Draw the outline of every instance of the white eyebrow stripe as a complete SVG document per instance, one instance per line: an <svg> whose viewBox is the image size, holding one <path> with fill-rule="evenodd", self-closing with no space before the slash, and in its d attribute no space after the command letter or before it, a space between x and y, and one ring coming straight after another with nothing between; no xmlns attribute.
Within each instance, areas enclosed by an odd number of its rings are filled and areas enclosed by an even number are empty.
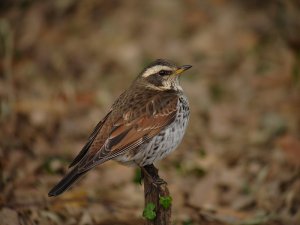
<svg viewBox="0 0 300 225"><path fill-rule="evenodd" d="M142 77L147 77L160 71L161 70L171 70L171 68L166 66L160 65L156 65L156 66L148 68L142 75Z"/></svg>

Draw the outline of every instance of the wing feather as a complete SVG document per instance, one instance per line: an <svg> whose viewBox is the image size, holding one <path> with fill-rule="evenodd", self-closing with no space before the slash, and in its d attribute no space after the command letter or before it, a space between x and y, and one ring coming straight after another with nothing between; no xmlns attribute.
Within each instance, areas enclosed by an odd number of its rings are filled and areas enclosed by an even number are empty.
<svg viewBox="0 0 300 225"><path fill-rule="evenodd" d="M98 133L101 129L104 123L110 114L111 112L112 111L108 112L106 116L97 124L90 136L87 143L84 146L80 152L71 163L69 166L69 168L73 167L74 166L85 156L89 149L96 137Z"/></svg>
<svg viewBox="0 0 300 225"><path fill-rule="evenodd" d="M97 136L89 148L88 154L85 155L78 165L78 172L82 173L101 163L118 156L126 152L136 148L153 137L175 120L177 110L178 96L174 94L170 94L163 97L155 95L148 103L140 107L138 112L133 113L131 108L121 113L119 118L107 129L104 124L103 129L109 132L105 141L103 138L103 132L98 132ZM98 137L103 142L99 149L99 141L97 142ZM153 106L149 106L150 103Z"/></svg>

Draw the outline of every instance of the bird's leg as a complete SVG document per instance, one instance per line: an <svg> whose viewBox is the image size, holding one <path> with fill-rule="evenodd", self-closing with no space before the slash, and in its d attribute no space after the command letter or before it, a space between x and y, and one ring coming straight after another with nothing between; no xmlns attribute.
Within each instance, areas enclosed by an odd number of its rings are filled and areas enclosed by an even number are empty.
<svg viewBox="0 0 300 225"><path fill-rule="evenodd" d="M148 178L154 186L158 187L163 184L167 184L164 180L159 177L158 173L158 169L152 164L151 164L149 165L148 165L141 167L142 173L144 179L144 176L147 176Z"/></svg>

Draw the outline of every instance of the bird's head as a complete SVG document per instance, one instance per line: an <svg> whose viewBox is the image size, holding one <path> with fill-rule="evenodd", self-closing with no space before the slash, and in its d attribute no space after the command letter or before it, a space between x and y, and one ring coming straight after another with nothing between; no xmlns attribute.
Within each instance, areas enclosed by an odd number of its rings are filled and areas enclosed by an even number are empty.
<svg viewBox="0 0 300 225"><path fill-rule="evenodd" d="M173 63L164 59L157 59L146 67L139 75L137 78L136 82L137 82L144 85L149 88L152 88L160 90L182 90L181 85L180 87L179 80L180 74L181 74L186 70L193 67L189 65L177 66Z"/></svg>

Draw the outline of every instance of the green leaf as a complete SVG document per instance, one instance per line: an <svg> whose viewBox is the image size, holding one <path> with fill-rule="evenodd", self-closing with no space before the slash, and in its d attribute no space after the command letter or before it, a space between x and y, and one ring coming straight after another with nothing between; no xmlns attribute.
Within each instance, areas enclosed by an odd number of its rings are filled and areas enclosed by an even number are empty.
<svg viewBox="0 0 300 225"><path fill-rule="evenodd" d="M55 174L59 172L61 172L61 169L62 171L65 163L66 165L67 161L65 158L59 157L47 157L49 158L45 158L45 159L42 165L41 164L43 171L44 171L49 174Z"/></svg>
<svg viewBox="0 0 300 225"><path fill-rule="evenodd" d="M141 169L137 168L135 171L135 176L134 174L133 182L137 184L141 184L142 182L142 180Z"/></svg>
<svg viewBox="0 0 300 225"><path fill-rule="evenodd" d="M154 220L156 218L155 205L152 203L148 203L144 209L143 213L143 217L144 217L149 220Z"/></svg>
<svg viewBox="0 0 300 225"><path fill-rule="evenodd" d="M183 168L181 163L178 161L174 161L173 164L175 168L178 173L182 173L183 172Z"/></svg>
<svg viewBox="0 0 300 225"><path fill-rule="evenodd" d="M300 80L300 68L298 64L296 63L293 67L292 74L293 82L294 84L298 84Z"/></svg>
<svg viewBox="0 0 300 225"><path fill-rule="evenodd" d="M161 196L160 195L159 200L160 205L162 205L164 209L168 209L171 205L172 201L172 197L170 196Z"/></svg>
<svg viewBox="0 0 300 225"><path fill-rule="evenodd" d="M191 219L187 219L183 221L182 225L193 225L192 220Z"/></svg>
<svg viewBox="0 0 300 225"><path fill-rule="evenodd" d="M203 177L207 174L206 173L205 169L204 169L200 167L196 167L192 169L191 168L190 173L193 174L198 177Z"/></svg>
<svg viewBox="0 0 300 225"><path fill-rule="evenodd" d="M216 102L220 102L220 99L221 101L224 94L224 91L220 85L215 83L216 84L212 84L209 88L210 95L213 101Z"/></svg>
<svg viewBox="0 0 300 225"><path fill-rule="evenodd" d="M204 148L200 148L199 151L199 155L201 158L205 158L206 154L206 152Z"/></svg>

